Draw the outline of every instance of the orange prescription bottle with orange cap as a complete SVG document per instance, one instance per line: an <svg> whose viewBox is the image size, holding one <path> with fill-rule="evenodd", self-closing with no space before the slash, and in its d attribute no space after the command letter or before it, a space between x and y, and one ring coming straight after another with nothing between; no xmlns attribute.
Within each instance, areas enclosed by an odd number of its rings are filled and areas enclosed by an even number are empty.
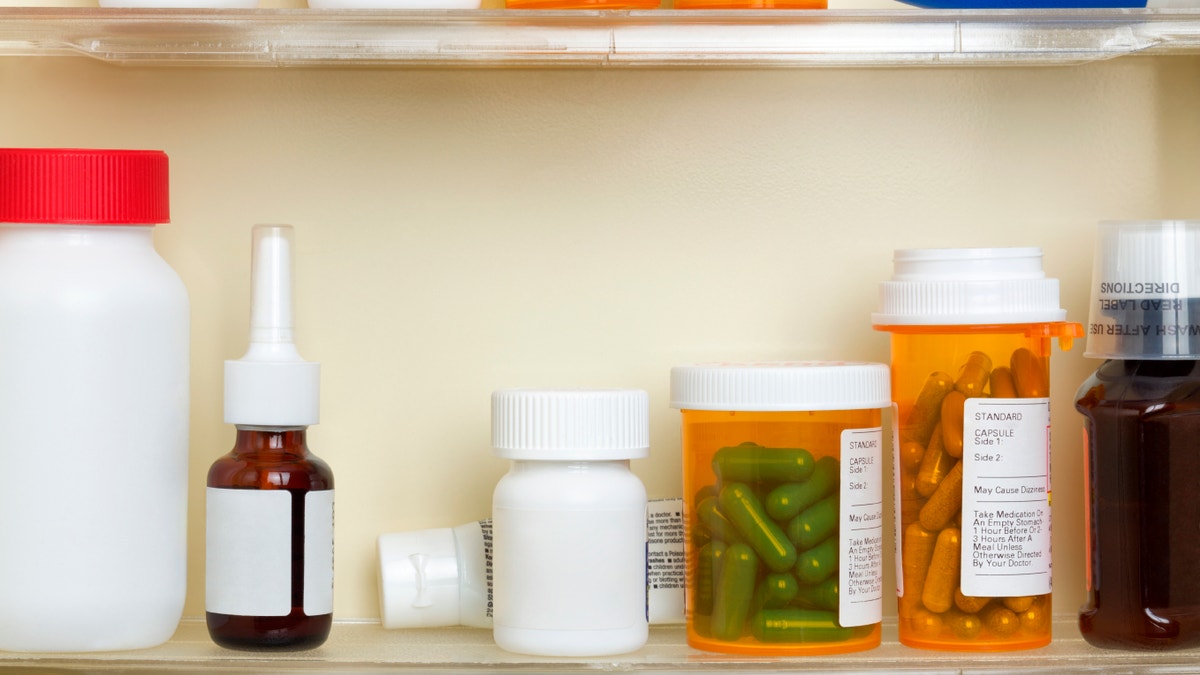
<svg viewBox="0 0 1200 675"><path fill-rule="evenodd" d="M1060 308L1058 281L1044 275L1040 248L899 249L894 255L894 277L880 286L880 310L872 316L875 329L891 333L891 376L894 419L898 618L900 642L913 647L949 650L1009 650L1045 646L1051 639L1051 520L1049 359L1053 337L1067 350L1083 326L1065 321L1066 311Z"/></svg>

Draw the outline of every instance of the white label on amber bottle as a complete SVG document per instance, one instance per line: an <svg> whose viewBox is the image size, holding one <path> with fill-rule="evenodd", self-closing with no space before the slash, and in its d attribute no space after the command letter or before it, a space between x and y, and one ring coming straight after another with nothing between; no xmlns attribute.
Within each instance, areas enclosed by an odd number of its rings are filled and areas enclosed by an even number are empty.
<svg viewBox="0 0 1200 675"><path fill-rule="evenodd" d="M334 490L309 491L305 496L304 591L303 611L307 616L329 615L333 610L334 528Z"/></svg>
<svg viewBox="0 0 1200 675"><path fill-rule="evenodd" d="M840 522L838 580L840 592L838 622L844 627L869 625L881 622L883 586L883 527L882 428L843 430L841 436L840 506L839 511Z"/></svg>
<svg viewBox="0 0 1200 675"><path fill-rule="evenodd" d="M1051 592L1051 530L1049 448L1049 399L992 399L972 398L965 401L964 412L961 583L962 592L967 596L990 597L1039 595Z"/></svg>
<svg viewBox="0 0 1200 675"><path fill-rule="evenodd" d="M206 492L206 611L241 616L287 616L291 611L291 547L292 495L284 490L230 489L209 487Z"/></svg>

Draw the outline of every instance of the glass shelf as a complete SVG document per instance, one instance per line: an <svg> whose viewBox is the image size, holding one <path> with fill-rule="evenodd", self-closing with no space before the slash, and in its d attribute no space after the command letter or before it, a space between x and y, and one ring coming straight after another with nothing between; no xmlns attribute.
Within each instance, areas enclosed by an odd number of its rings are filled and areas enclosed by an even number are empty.
<svg viewBox="0 0 1200 675"><path fill-rule="evenodd" d="M186 672L224 671L251 672L336 672L430 670L459 672L498 669L521 671L626 671L647 670L677 672L719 671L807 672L1006 673L1061 675L1110 672L1167 673L1195 672L1200 649L1156 653L1095 649L1082 640L1073 615L1056 618L1052 645L1043 648L1016 652L968 653L916 650L897 643L894 619L884 621L883 644L876 649L850 654L815 657L752 657L709 653L687 647L682 626L653 626L646 646L634 653L597 659L525 656L502 651L494 645L490 630L462 628L386 630L373 623L336 623L327 644L312 651L274 653L225 650L211 643L202 620L184 620L171 642L156 648L123 652L55 655L0 652L0 667L55 672L87 671Z"/></svg>
<svg viewBox="0 0 1200 675"><path fill-rule="evenodd" d="M987 10L965 11L897 10L645 11L573 11L467 10L428 11L276 9L242 10L128 10L85 8L0 8L0 55L81 55L119 64L160 65L471 67L507 66L626 67L903 66L1058 65L1090 62L1130 54L1200 54L1200 10Z"/></svg>

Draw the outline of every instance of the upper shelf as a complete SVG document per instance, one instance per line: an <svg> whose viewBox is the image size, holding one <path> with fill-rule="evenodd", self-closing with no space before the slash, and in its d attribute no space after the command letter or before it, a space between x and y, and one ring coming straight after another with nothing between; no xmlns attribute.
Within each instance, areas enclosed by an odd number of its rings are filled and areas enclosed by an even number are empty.
<svg viewBox="0 0 1200 675"><path fill-rule="evenodd" d="M283 66L613 66L811 66L1060 65L1101 60L1127 54L1200 54L1200 10L933 10L575 11L478 10L423 11L276 9L244 10L127 10L80 8L0 8L0 55L82 55L120 64Z"/></svg>

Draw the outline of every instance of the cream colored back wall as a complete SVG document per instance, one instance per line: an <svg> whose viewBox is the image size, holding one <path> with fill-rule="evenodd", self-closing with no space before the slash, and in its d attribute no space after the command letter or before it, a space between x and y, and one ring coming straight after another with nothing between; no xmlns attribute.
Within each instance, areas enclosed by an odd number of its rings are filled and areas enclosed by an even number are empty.
<svg viewBox="0 0 1200 675"><path fill-rule="evenodd" d="M70 58L0 58L0 145L162 148L172 157L173 223L158 228L158 247L190 288L193 311L189 617L203 614L203 489L205 470L232 443L233 429L222 422L222 361L242 354L247 332L249 229L256 222L288 222L297 226L299 342L303 355L323 363L323 422L309 435L313 450L332 465L337 479L336 616L377 618L374 541L383 532L460 524L489 514L492 488L507 466L489 453L489 394L505 386L630 386L651 392L653 456L633 463L654 498L680 494L678 414L668 408L668 370L673 364L712 359L888 359L887 337L869 328L878 282L889 275L892 249L919 246L1042 246L1072 320L1086 321L1092 229L1097 219L1196 215L1196 93L1200 60L1131 58L1081 67L918 70L324 70L124 68ZM1055 609L1071 613L1083 599L1081 439L1071 394L1092 368L1079 347L1053 357Z"/></svg>

